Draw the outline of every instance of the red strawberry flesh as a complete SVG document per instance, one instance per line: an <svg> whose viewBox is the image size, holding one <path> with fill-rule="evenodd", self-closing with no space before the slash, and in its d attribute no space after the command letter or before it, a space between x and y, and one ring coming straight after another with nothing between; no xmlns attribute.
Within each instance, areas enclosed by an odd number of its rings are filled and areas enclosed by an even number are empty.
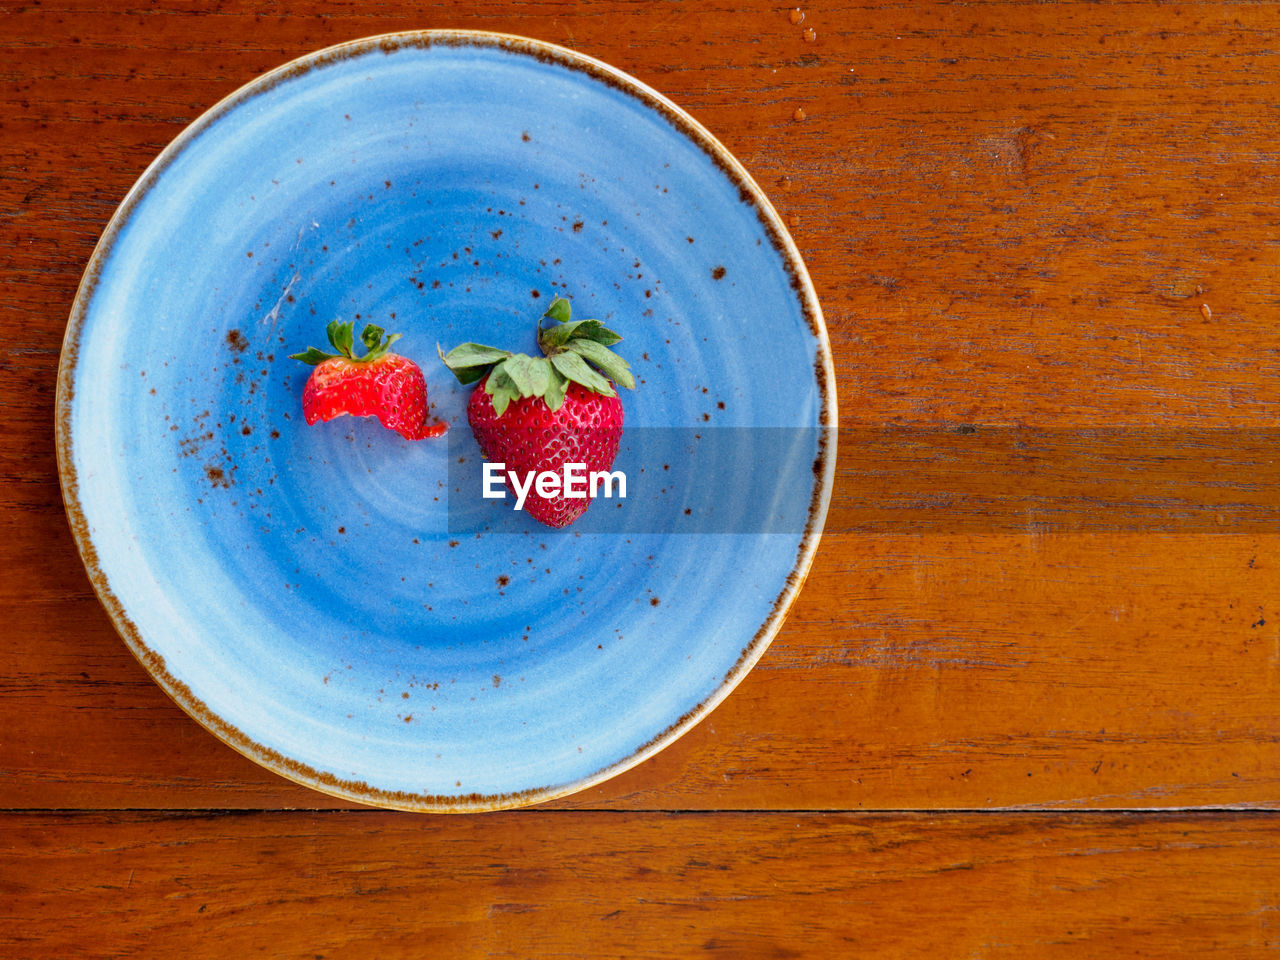
<svg viewBox="0 0 1280 960"><path fill-rule="evenodd" d="M324 361L315 367L304 389L303 400L304 416L308 424L327 421L339 416L376 416L385 427L396 431L409 440L437 437L447 432L447 423L427 423L427 390L421 370L413 361L394 353L388 353L369 363L338 356Z"/></svg>
<svg viewBox="0 0 1280 960"><path fill-rule="evenodd" d="M566 463L584 463L587 473L609 470L617 454L623 425L623 408L618 396L606 396L571 382L560 410L552 411L540 396L513 399L499 417L486 388L487 375L472 393L468 405L468 419L486 461L505 463L504 482L511 486L505 472L514 470L520 477L550 471L560 475ZM537 521L559 529L572 523L588 508L591 499L543 498L531 486L523 507Z"/></svg>

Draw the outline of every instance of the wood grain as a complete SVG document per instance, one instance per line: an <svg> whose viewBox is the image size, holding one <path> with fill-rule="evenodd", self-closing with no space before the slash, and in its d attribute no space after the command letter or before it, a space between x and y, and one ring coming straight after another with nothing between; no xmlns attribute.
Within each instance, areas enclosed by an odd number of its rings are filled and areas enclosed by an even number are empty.
<svg viewBox="0 0 1280 960"><path fill-rule="evenodd" d="M49 425L59 341L79 273L114 204L163 144L219 96L293 55L353 36L423 25L497 28L566 43L628 69L690 109L746 162L789 220L822 295L837 359L846 436L833 520L859 518L870 493L917 504L890 527L827 537L806 593L760 669L701 729L643 768L565 805L757 808L1273 805L1277 797L1279 627L1273 493L1264 492L1230 537L1198 527L1131 531L1073 494L1116 463L1085 445L1059 501L1102 526L1087 536L1053 535L1018 514L1021 476L1006 465L976 479L1011 493L1001 525L953 528L935 506L957 474L936 456L888 464L868 486L867 458L883 452L861 432L890 423L916 430L1026 426L1076 432L1091 427L1216 429L1225 440L1274 421L1277 346L1266 311L1276 301L1277 242L1266 228L1277 189L1266 68L1275 65L1266 10L1252 5L1164 5L1156 28L1135 7L945 6L834 4L809 8L800 27L777 8L611 2L578 6L479 4L412 15L396 4L329 4L322 15L270 15L252 4L225 3L207 17L167 8L92 14L84 2L13 6L0 72L17 81L1 93L2 319L25 334L0 346L7 430L0 434L0 565L22 573L0 583L14 641L0 680L0 803L13 807L333 805L252 766L205 735L157 691L112 634L80 570L62 518Z"/></svg>
<svg viewBox="0 0 1280 960"><path fill-rule="evenodd" d="M1280 297L1279 17L1270 3L813 3L795 25L786 6L752 2L478 0L465 5L369 0L105 5L87 0L0 2L0 574L0 637L0 911L3 956L373 956L743 957L1265 956L1279 948L1280 532L1273 457L1280 367L1274 312ZM491 29L557 42L625 69L691 111L748 167L788 222L821 297L836 360L843 438L832 530L786 627L749 678L707 721L645 765L547 810L447 820L334 809L338 802L278 779L218 743L167 700L115 636L84 575L62 513L52 438L53 389L62 335L81 271L115 207L154 156L198 114L256 75L330 43L422 26ZM1012 440L1050 436L1031 459Z"/></svg>
<svg viewBox="0 0 1280 960"><path fill-rule="evenodd" d="M1029 958L1083 956L1254 958L1280 949L1280 897L1272 881L1280 867L1280 849L1272 816L861 816L809 813L672 815L558 813L431 819L376 813L172 816L76 814L10 815L0 820L0 886L5 904L0 951L16 960L39 956L116 957L421 957L426 952L454 957L786 958L851 956Z"/></svg>
<svg viewBox="0 0 1280 960"><path fill-rule="evenodd" d="M932 536L829 538L787 625L753 673L705 723L638 769L559 805L590 807L892 809L1064 806L1083 807L1278 806L1277 687L1280 680L1280 614L1275 611L1276 541L1262 536ZM232 752L194 724L160 692L116 637L69 557L59 581L41 585L36 600L5 594L15 639L0 687L0 804L11 807L216 807L333 806L329 799L281 780Z"/></svg>

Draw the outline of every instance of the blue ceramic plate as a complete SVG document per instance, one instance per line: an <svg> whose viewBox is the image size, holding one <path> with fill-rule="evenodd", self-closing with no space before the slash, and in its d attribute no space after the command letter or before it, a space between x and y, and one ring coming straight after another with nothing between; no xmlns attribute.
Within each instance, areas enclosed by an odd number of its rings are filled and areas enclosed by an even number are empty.
<svg viewBox="0 0 1280 960"><path fill-rule="evenodd" d="M69 321L60 370L57 433L65 503L88 572L123 638L165 691L217 737L279 774L347 800L412 810L463 811L509 807L563 796L623 771L670 743L721 701L763 653L802 583L817 544L833 476L834 379L819 306L799 255L770 204L740 165L695 121L651 89L601 62L537 41L484 33L422 32L373 38L318 52L261 77L212 108L161 154L122 203L89 264ZM555 534L473 488L454 467L478 457L464 417L467 394L438 363L434 347L472 340L529 351L537 317L556 294L617 330L640 385L624 397L627 438L720 437L774 438L701 474L628 447L629 463L652 481L625 505L594 503L581 528ZM448 440L408 442L371 421L348 418L306 427L299 401L308 370L286 356L322 341L330 319L374 322L405 335L396 348L424 366L435 415L453 423ZM708 499L738 519L686 530L672 525ZM801 502L800 521L756 526L750 518L780 502ZM599 523L607 509L628 520L618 528Z"/></svg>

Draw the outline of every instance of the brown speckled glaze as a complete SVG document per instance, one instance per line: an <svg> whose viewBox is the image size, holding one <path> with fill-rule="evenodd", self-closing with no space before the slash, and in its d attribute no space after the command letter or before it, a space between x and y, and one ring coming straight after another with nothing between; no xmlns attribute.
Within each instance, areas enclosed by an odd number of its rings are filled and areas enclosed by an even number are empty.
<svg viewBox="0 0 1280 960"><path fill-rule="evenodd" d="M673 103L640 82L593 58L544 42L502 34L466 31L418 31L367 38L322 50L273 70L229 95L195 121L159 155L125 197L104 232L85 271L69 317L58 373L55 430L61 485L69 524L93 586L124 642L167 694L211 733L241 753L278 774L309 787L351 801L395 809L429 812L473 812L504 809L557 799L604 781L643 761L682 735L719 704L760 658L781 625L813 562L834 481L836 408L834 367L817 297L797 249L774 208L740 163L705 129ZM385 791L306 766L249 737L208 708L145 642L104 575L79 499L70 419L82 327L104 264L121 229L141 199L185 145L224 114L285 81L328 64L378 51L389 54L408 47L428 48L437 45L493 47L587 75L644 103L697 145L738 188L741 201L752 206L788 274L809 329L818 344L813 374L821 400L821 436L807 523L792 570L766 618L712 694L628 756L584 779L514 793L435 795ZM245 349L233 330L227 344L238 353Z"/></svg>

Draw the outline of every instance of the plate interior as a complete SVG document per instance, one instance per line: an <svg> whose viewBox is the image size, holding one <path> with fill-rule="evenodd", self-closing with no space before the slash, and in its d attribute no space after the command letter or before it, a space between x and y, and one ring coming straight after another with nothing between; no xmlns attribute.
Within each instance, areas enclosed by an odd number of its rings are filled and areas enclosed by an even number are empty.
<svg viewBox="0 0 1280 960"><path fill-rule="evenodd" d="M131 194L101 242L77 302L64 355L61 448L68 506L95 581L131 645L170 693L228 742L281 773L354 800L426 809L502 806L555 796L622 768L663 743L728 691L767 641L807 564L826 499L819 427L829 423L829 363L813 293L773 213L729 162L656 97L613 71L550 46L490 37L422 34L337 48L261 78L204 116L164 153ZM686 470L625 504L629 526L552 532L463 486L461 464L479 456L464 419L467 394L437 361L434 348L471 340L532 352L535 320L557 294L618 331L640 386L623 396L629 437L735 429L747 437L800 428L783 460L734 477L730 498L744 520L700 532L672 532L671 519L727 478ZM299 400L309 369L286 356L322 341L331 319L374 323L405 335L397 349L423 365L435 414L453 423L449 440L409 443L366 420L304 425ZM782 490L803 500L805 524L767 531L748 518ZM639 457L647 477L672 467Z"/></svg>

